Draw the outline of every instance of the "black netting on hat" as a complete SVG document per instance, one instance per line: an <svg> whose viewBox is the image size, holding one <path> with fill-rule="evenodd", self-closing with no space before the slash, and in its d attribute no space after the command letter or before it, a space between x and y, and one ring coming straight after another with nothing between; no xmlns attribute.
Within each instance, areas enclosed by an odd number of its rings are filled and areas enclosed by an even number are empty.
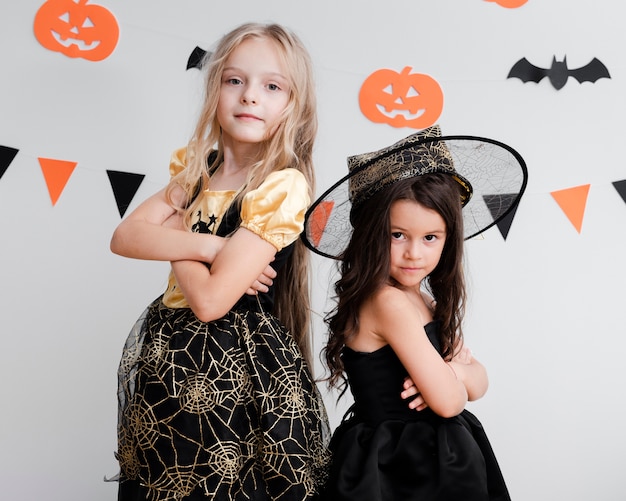
<svg viewBox="0 0 626 501"><path fill-rule="evenodd" d="M469 136L446 136L436 140L445 142L457 173L471 184L472 196L463 208L465 239L472 238L494 225L509 213L518 203L526 187L528 174L524 160L517 152L507 145L491 139ZM357 168L345 176L329 189L313 203L306 215L303 239L310 249L323 256L338 259L351 238L352 228L350 221L350 214L352 207L349 190L349 179L360 172ZM442 169L450 173L448 168Z"/></svg>

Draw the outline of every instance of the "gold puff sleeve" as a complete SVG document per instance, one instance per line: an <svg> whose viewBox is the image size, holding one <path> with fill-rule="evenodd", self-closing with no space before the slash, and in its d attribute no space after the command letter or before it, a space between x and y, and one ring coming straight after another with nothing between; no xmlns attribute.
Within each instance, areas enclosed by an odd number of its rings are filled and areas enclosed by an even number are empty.
<svg viewBox="0 0 626 501"><path fill-rule="evenodd" d="M173 177L180 173L184 169L186 168L187 160L187 146L175 150L171 155L169 168L170 176Z"/></svg>
<svg viewBox="0 0 626 501"><path fill-rule="evenodd" d="M271 244L279 251L295 241L303 230L304 216L310 202L308 183L302 173L296 169L288 168L269 174L264 182L258 188L247 193L242 200L241 213L241 226L253 232Z"/></svg>

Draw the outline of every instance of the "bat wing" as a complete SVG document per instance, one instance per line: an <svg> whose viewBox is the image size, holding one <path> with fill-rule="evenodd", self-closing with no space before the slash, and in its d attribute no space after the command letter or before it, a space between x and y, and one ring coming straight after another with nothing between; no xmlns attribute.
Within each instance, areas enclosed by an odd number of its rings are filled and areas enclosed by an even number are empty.
<svg viewBox="0 0 626 501"><path fill-rule="evenodd" d="M575 69L569 70L569 75L575 78L579 83L588 82L595 82L601 78L611 78L607 68L599 59L595 58L585 66Z"/></svg>
<svg viewBox="0 0 626 501"><path fill-rule="evenodd" d="M197 46L196 46L188 58L187 65L186 69L188 70L193 68L202 69L202 65L205 57L207 55L207 51Z"/></svg>
<svg viewBox="0 0 626 501"><path fill-rule="evenodd" d="M541 81L544 77L548 75L549 70L537 67L529 62L526 58L522 58L514 64L506 78L520 78L524 83L531 81L537 83Z"/></svg>

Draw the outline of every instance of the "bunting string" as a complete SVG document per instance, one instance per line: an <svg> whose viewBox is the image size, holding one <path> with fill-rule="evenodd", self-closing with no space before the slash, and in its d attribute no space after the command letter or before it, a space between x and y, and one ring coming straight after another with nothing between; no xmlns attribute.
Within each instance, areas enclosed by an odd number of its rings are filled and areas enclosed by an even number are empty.
<svg viewBox="0 0 626 501"><path fill-rule="evenodd" d="M25 155L38 162L49 193L50 199L53 206L57 203L76 169L99 170L86 168L79 161L48 158L24 153L17 148L0 144L0 182L4 182L3 176L18 155ZM109 187L112 191L119 215L122 219L131 204L137 192L144 182L149 182L155 186L155 190L161 188L163 183L152 180L143 173L106 169L106 173ZM585 184L580 186L568 187L553 191L549 193L575 230L581 234L588 196L592 184ZM510 213L497 224L500 233L506 241L518 209L517 205ZM626 203L626 179L612 181L611 183L619 197Z"/></svg>

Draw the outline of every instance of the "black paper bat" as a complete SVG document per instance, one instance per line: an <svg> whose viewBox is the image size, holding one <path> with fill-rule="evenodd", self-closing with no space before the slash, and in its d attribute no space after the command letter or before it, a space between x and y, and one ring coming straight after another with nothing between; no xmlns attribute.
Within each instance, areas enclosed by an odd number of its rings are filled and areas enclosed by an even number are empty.
<svg viewBox="0 0 626 501"><path fill-rule="evenodd" d="M196 46L188 58L187 65L186 69L188 70L193 68L202 69L202 67L206 57L211 54L205 50L197 46Z"/></svg>
<svg viewBox="0 0 626 501"><path fill-rule="evenodd" d="M560 90L566 83L569 77L574 77L579 83L588 82L594 83L601 78L611 78L608 70L604 64L595 57L586 65L576 69L568 69L565 56L562 62L558 62L554 56L552 63L551 68L546 69L538 67L532 64L524 57L515 63L508 74L507 78L519 78L525 83L531 81L537 83L541 81L544 77L548 77L551 83L555 89Z"/></svg>

